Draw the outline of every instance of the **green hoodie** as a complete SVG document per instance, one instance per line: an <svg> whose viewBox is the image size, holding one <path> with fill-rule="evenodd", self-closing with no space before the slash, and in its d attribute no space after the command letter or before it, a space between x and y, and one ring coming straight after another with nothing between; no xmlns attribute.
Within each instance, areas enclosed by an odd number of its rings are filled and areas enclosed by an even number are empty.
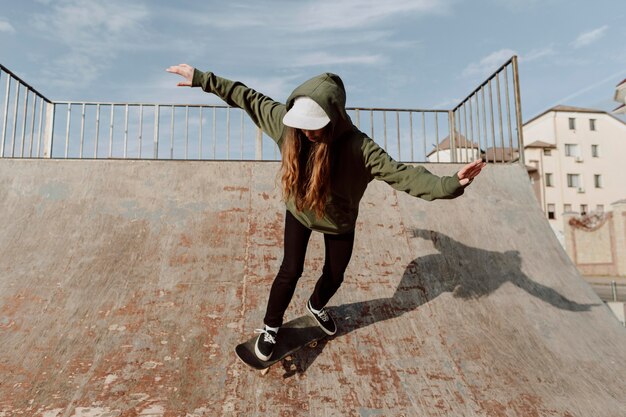
<svg viewBox="0 0 626 417"><path fill-rule="evenodd" d="M429 201L455 198L463 194L464 188L459 182L457 175L440 177L433 174L421 166L414 166L397 162L370 138L354 126L345 109L346 95L342 80L335 74L325 73L308 80L295 89L284 105L238 82L219 77L211 72L204 73L195 69L191 86L200 86L204 91L216 94L228 104L245 110L256 124L281 147L285 128L282 118L298 96L306 96L314 100L325 110L333 125L334 138L331 147L331 173L332 177L330 194L323 218L318 218L314 212L307 210L299 211L292 200L286 202L287 209L304 225L315 231L333 234L346 233L354 230L361 200L369 182L375 179L384 181L395 189Z"/></svg>

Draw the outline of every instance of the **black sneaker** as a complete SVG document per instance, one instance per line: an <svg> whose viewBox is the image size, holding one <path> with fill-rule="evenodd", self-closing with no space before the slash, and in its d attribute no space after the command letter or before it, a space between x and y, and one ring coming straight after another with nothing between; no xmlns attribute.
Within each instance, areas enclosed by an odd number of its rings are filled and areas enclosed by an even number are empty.
<svg viewBox="0 0 626 417"><path fill-rule="evenodd" d="M267 361L271 358L276 341L277 333L271 330L261 329L257 329L254 333L260 333L255 344L255 353L258 358L263 361Z"/></svg>
<svg viewBox="0 0 626 417"><path fill-rule="evenodd" d="M313 313L310 301L309 299L306 306L308 312L313 317L324 332L331 336L336 333L336 325L334 321L330 315L326 312L324 308L320 309L318 313Z"/></svg>

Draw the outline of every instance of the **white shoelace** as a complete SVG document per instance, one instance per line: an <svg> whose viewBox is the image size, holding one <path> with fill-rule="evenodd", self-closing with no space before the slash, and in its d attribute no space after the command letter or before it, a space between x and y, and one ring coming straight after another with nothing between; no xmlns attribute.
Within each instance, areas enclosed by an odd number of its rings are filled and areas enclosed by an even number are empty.
<svg viewBox="0 0 626 417"><path fill-rule="evenodd" d="M275 337L266 330L264 329L255 329L254 332L256 334L264 334L264 341L269 343L276 344L276 340Z"/></svg>
<svg viewBox="0 0 626 417"><path fill-rule="evenodd" d="M321 320L325 322L329 321L329 317L325 310L320 310L318 314L317 312L317 315Z"/></svg>

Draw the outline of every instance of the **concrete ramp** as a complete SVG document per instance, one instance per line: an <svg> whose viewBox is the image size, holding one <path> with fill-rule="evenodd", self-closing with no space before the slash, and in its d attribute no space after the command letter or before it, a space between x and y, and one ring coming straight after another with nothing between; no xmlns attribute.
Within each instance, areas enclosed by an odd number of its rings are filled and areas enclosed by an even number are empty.
<svg viewBox="0 0 626 417"><path fill-rule="evenodd" d="M354 253L344 285L331 303L340 334L313 349L306 349L263 376L238 362L232 348L260 326L270 285L280 263L284 212L276 186L277 162L91 161L65 160L0 160L0 208L2 215L0 245L0 416L74 417L161 416L525 416L622 416L626 405L626 332L582 279L557 242L536 203L525 172L518 166L489 166L461 199L428 203L394 191L384 183L372 182L362 203ZM322 235L313 234L305 271L286 318L300 315L324 262ZM455 165L428 165L437 174L453 174Z"/></svg>

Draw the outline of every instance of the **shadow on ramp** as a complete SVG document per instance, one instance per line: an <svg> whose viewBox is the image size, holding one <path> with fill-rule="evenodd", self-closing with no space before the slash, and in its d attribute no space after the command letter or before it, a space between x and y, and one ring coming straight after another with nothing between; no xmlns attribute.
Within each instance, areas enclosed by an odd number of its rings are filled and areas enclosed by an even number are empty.
<svg viewBox="0 0 626 417"><path fill-rule="evenodd" d="M441 233L429 230L414 229L411 237L429 240L440 253L417 258L406 267L402 277L392 297L348 304L327 308L338 321L338 332L334 337L342 337L354 331L376 323L396 318L415 310L445 293L449 293L460 302L487 297L508 282L555 308L572 312L585 312L602 304L582 304L568 299L555 290L532 280L526 276L522 270L522 260L518 251L497 252L469 247ZM285 377L290 377L297 373L305 372L328 343L327 338L314 349L303 349L294 356L295 367L290 363L285 364Z"/></svg>

